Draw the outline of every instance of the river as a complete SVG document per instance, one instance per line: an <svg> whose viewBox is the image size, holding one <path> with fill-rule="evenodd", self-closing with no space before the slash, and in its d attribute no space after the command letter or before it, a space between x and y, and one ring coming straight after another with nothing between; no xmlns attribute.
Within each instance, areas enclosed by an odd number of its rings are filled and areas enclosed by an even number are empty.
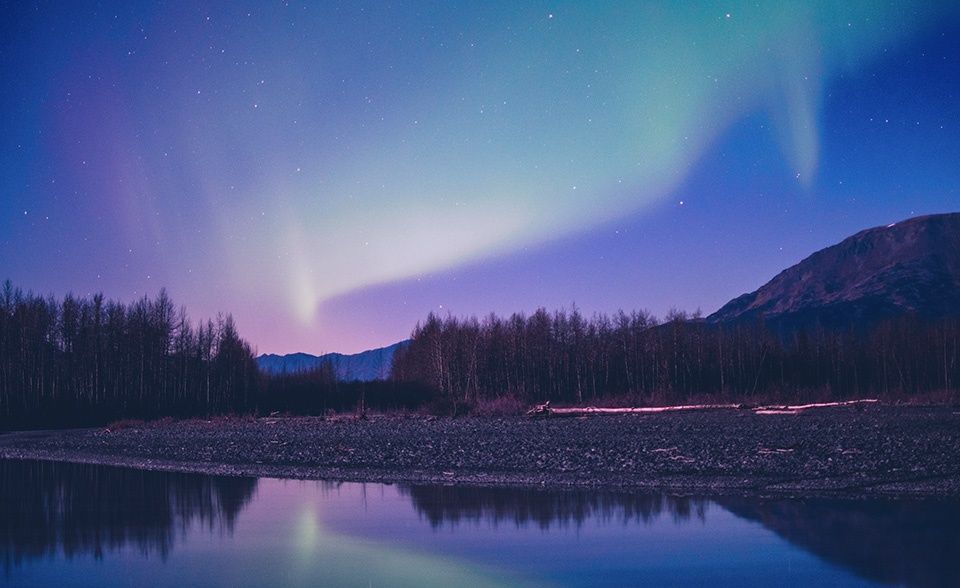
<svg viewBox="0 0 960 588"><path fill-rule="evenodd" d="M344 483L207 476L55 462L0 460L0 586L562 586L705 585L850 586L867 585L960 586L960 501L944 499L876 499L716 497L534 489Z"/></svg>

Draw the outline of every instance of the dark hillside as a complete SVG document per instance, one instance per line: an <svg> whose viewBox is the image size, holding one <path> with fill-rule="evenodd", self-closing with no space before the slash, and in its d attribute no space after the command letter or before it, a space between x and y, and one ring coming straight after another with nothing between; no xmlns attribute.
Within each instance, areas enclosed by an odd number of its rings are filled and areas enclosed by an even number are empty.
<svg viewBox="0 0 960 588"><path fill-rule="evenodd" d="M888 226L869 229L856 234L835 245L817 252L782 272L756 291L734 299L708 318L710 322L752 321L762 317L769 324L793 330L819 323L827 327L868 327L883 320L910 314L925 319L936 320L960 315L960 213L916 217Z"/></svg>

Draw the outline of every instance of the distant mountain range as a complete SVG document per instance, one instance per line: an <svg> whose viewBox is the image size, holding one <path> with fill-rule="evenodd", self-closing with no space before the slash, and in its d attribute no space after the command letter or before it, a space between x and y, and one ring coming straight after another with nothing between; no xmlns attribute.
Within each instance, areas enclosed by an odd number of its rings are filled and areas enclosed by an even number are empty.
<svg viewBox="0 0 960 588"><path fill-rule="evenodd" d="M769 325L783 331L818 325L828 328L868 326L884 319L911 313L929 319L960 316L960 212L913 218L887 226L864 230L832 246L819 251L782 272L756 291L735 298L705 320L712 323L764 320ZM394 352L408 342L404 341L385 347L351 355L333 353L317 356L301 353L285 355L261 355L257 360L262 371L273 374L304 371L330 361L341 381L368 381L388 378Z"/></svg>
<svg viewBox="0 0 960 588"><path fill-rule="evenodd" d="M402 341L382 348L373 349L354 354L329 353L318 356L305 353L296 353L284 355L268 354L261 355L256 359L260 370L269 374L295 373L307 371L325 363L331 363L339 381L374 381L388 378L394 353L408 342Z"/></svg>
<svg viewBox="0 0 960 588"><path fill-rule="evenodd" d="M707 318L709 322L753 321L761 317L772 327L788 330L818 324L828 328L840 328L850 326L868 326L884 319L909 314L931 319L960 316L960 212L919 217L886 226L864 230L835 245L819 251L782 272L756 291L736 298Z"/></svg>

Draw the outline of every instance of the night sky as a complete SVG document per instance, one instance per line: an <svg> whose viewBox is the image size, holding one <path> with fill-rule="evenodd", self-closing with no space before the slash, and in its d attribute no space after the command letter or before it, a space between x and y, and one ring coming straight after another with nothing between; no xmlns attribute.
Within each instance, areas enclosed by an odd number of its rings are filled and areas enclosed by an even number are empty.
<svg viewBox="0 0 960 588"><path fill-rule="evenodd" d="M42 294L93 293L128 301L164 288L197 319L232 311L242 334L262 352L352 352L401 340L430 310L461 315L577 306L584 312L645 308L661 316L672 307L709 313L807 255L858 230L915 215L960 210L960 2L894 2L456 2L28 2L0 0L0 278Z"/></svg>

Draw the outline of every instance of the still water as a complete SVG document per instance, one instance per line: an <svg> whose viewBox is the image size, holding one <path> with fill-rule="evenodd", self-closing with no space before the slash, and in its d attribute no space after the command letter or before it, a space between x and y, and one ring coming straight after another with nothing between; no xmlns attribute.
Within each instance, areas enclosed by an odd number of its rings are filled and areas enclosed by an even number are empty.
<svg viewBox="0 0 960 588"><path fill-rule="evenodd" d="M960 502L950 500L874 500L718 498L710 499L643 494L315 482L203 476L62 463L0 460L0 586L439 586L586 585L834 586L867 585L960 586Z"/></svg>

